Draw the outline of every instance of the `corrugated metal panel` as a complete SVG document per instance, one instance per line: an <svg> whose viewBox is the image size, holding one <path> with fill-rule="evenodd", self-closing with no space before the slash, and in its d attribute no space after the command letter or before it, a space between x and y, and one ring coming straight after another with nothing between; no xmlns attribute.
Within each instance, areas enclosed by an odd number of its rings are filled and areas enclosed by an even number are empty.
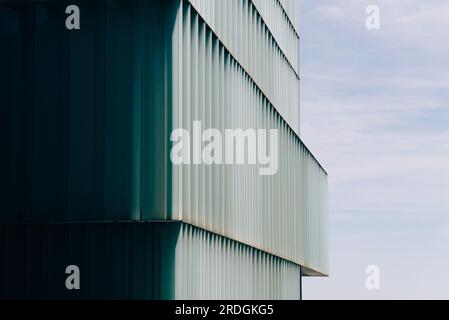
<svg viewBox="0 0 449 320"><path fill-rule="evenodd" d="M253 3L257 10L260 14L279 46L282 50L297 73L299 73L299 59L298 55L299 35L296 26L296 21L297 11L288 13L283 7L287 8L287 5L291 5L289 1L284 0L285 4L277 0L252 0ZM294 4L300 1L298 0L294 0ZM292 10L289 7L288 11Z"/></svg>
<svg viewBox="0 0 449 320"><path fill-rule="evenodd" d="M193 121L201 121L203 129L212 128L222 131L229 128L273 128L279 130L279 170L276 175L265 177L259 175L257 166L242 165L224 166L189 165L172 167L172 218L182 220L261 249L325 274L328 270L327 243L327 175L291 128L279 114L272 103L236 57L231 54L212 30L187 1L179 8L174 36L173 81L173 95L179 97L172 106L172 129L183 128L192 133ZM286 89L285 100L296 108L297 87ZM279 90L286 80L283 72L274 72L280 76L272 81ZM265 56L260 62L267 65L277 60ZM219 12L226 10L226 5L221 4Z"/></svg>
<svg viewBox="0 0 449 320"><path fill-rule="evenodd" d="M297 91L299 86L298 63L298 40L293 29L289 28L288 19L284 18L273 19L275 13L266 14L266 18L272 26L272 31L265 23L251 0L182 0L183 11L192 11L192 13L183 12L187 15L200 15L207 25L209 30L217 37L226 49L239 63L251 77L264 94L289 124L295 132L299 134L299 98ZM276 12L281 16L283 11L277 1L271 0ZM278 39L283 45L278 44ZM183 19L180 14L179 19ZM193 33L192 36L198 36Z"/></svg>
<svg viewBox="0 0 449 320"><path fill-rule="evenodd" d="M289 18L293 27L299 35L298 24L299 26L299 16L298 14L299 10L300 0L278 0L284 10L286 14ZM268 1L270 0L266 0L264 1Z"/></svg>
<svg viewBox="0 0 449 320"><path fill-rule="evenodd" d="M298 300L300 296L300 266L240 243L189 225L182 225L176 247L175 282L175 299L258 299L283 299Z"/></svg>
<svg viewBox="0 0 449 320"><path fill-rule="evenodd" d="M298 299L300 291L300 266L234 241L191 226L178 223L89 223L82 224L0 225L0 299L180 299ZM66 275L65 270L68 265L77 265L80 271L80 290L67 290L65 286Z"/></svg>

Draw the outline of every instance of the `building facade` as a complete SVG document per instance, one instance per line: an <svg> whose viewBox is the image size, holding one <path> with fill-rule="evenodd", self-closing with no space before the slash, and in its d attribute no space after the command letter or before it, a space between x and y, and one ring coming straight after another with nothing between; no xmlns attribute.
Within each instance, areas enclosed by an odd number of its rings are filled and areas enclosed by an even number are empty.
<svg viewBox="0 0 449 320"><path fill-rule="evenodd" d="M5 113L2 122L5 156L2 160L2 194L0 222L0 297L155 299L299 299L301 294L301 276L324 276L328 274L327 198L327 174L299 138L299 41L297 0L116 0L76 1L80 14L80 29L66 29L67 9L72 1L26 2L11 1L0 5L1 25L0 59L5 62L6 70L0 77ZM195 120L205 128L226 129L277 129L279 161L276 175L262 176L255 165L178 165L171 162L172 131L181 128L192 132ZM80 274L80 290L67 290L65 269L70 265L78 266Z"/></svg>

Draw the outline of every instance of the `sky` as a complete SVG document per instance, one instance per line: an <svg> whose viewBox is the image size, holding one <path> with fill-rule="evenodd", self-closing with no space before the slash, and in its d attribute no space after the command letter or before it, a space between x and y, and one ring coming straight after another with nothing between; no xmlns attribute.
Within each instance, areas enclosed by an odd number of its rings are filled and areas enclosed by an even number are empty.
<svg viewBox="0 0 449 320"><path fill-rule="evenodd" d="M300 8L301 114L301 137L329 173L330 278L305 278L303 293L305 299L449 299L449 0L301 0ZM366 7L375 4L380 10L380 29L370 30L364 25L368 16ZM379 267L379 290L366 289L366 268L371 264Z"/></svg>

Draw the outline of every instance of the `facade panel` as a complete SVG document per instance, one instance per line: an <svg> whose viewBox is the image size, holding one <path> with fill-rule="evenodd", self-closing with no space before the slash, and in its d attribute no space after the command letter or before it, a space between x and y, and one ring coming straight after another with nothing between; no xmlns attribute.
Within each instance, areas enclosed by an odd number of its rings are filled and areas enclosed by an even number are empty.
<svg viewBox="0 0 449 320"><path fill-rule="evenodd" d="M300 266L237 242L189 225L173 222L161 223L104 223L68 224L0 225L0 299L9 299L180 299L299 299L300 289ZM80 290L66 290L66 267L75 264L80 270Z"/></svg>
<svg viewBox="0 0 449 320"><path fill-rule="evenodd" d="M102 0L82 0L77 3L83 11L82 28L72 32L65 28L65 9L70 1L24 2L0 3L1 27L0 58L6 69L0 73L2 92L1 140L5 155L0 169L4 178L0 183L2 194L0 222L49 222L166 219L165 196L166 143L164 82L165 78L164 57L165 51L166 1L150 1L142 0L113 2Z"/></svg>
<svg viewBox="0 0 449 320"><path fill-rule="evenodd" d="M175 53L173 72L173 94L182 97L172 107L172 128L182 128L193 133L193 121L200 121L203 130L213 128L224 132L227 128L256 129L277 129L279 133L279 161L277 174L270 176L260 176L257 166L249 165L228 166L186 165L172 167L172 218L184 221L259 248L324 274L328 272L327 253L326 201L327 195L327 174L291 128L240 62L230 53L220 39L187 1L181 3L177 16L178 28L175 28L174 38L179 47ZM298 94L298 88L289 88L285 96L286 102L298 109L295 98ZM225 4L221 4L220 10L226 10ZM208 13L207 5L201 9Z"/></svg>
<svg viewBox="0 0 449 320"><path fill-rule="evenodd" d="M247 73L294 131L299 135L299 97L297 93L299 85L299 77L297 65L298 55L298 39L293 30L288 27L288 19L273 20L271 13L267 19L274 29L269 28L251 0L231 0L227 1L217 0L183 0L177 18L186 29L189 25L180 21L199 15L214 35ZM278 1L269 0L269 3L273 3L274 12L281 14L282 10ZM285 44L285 50L278 44L277 39L286 39L281 42Z"/></svg>
<svg viewBox="0 0 449 320"><path fill-rule="evenodd" d="M296 0L290 1L256 0L251 0L259 13L279 46L288 59L297 74L299 74L299 58L298 54L299 48L299 32L298 34L296 19L298 10L294 12L296 5L300 2Z"/></svg>
<svg viewBox="0 0 449 320"><path fill-rule="evenodd" d="M252 247L193 226L184 224L181 228L175 251L175 299L183 300L188 299L204 299L247 300L251 299L262 300L300 300L300 266Z"/></svg>
<svg viewBox="0 0 449 320"><path fill-rule="evenodd" d="M0 59L6 63L0 78L0 84L4 91L1 141L6 155L1 161L0 268L0 297L60 298L175 299L215 298L252 299L295 299L300 296L300 274L323 275L328 274L327 213L327 174L299 138L299 109L298 40L296 0L125 0L121 1L81 0L77 2L82 14L82 28L72 32L65 28L65 8L71 1L59 0L43 2L10 2L0 4ZM279 146L274 175L261 175L260 166L248 164L234 165L174 165L170 158L172 132L178 128L193 132L195 121L204 129L277 130ZM84 288L76 293L65 290L63 269L70 264L81 266Z"/></svg>
<svg viewBox="0 0 449 320"><path fill-rule="evenodd" d="M0 299L172 299L174 295L174 263L173 254L180 225L175 223L105 223L67 224L18 224L0 225ZM80 290L67 290L65 283L68 276L65 272L66 266L75 265L79 268Z"/></svg>

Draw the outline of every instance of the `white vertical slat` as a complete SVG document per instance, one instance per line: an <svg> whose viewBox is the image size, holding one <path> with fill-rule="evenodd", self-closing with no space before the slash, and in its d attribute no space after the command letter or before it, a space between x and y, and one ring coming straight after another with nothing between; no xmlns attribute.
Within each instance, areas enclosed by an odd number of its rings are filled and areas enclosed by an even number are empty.
<svg viewBox="0 0 449 320"><path fill-rule="evenodd" d="M284 49L280 43L291 38L292 30L285 34L283 25L288 25L286 13L293 4L286 0L282 14L277 14L281 2L273 0L212 1L194 0L183 2L183 8L176 21L180 28L175 28L174 44L181 44L177 58L173 59L173 93L181 98L173 97L173 127L179 126L192 132L192 120L202 120L203 129L216 128L222 131L226 128L273 128L279 130L279 170L276 176L260 177L256 166L173 166L173 216L197 226L236 240L323 273L327 273L327 178L325 172L298 138L295 126L298 121L298 78L286 53L295 48ZM274 26L269 25L270 18Z"/></svg>

